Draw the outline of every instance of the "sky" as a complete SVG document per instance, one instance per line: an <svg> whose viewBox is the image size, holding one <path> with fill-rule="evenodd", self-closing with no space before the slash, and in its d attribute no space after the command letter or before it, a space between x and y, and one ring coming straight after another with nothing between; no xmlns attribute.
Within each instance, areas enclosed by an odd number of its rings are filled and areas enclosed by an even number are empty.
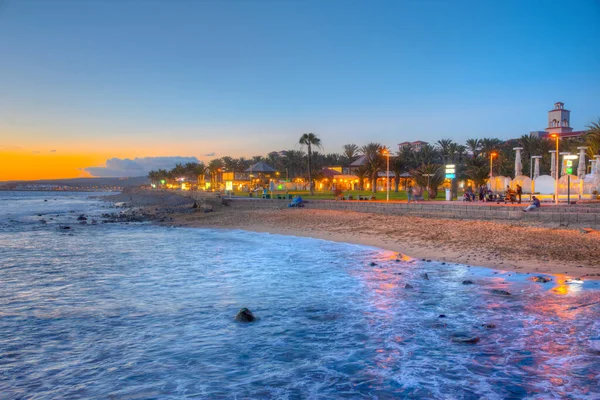
<svg viewBox="0 0 600 400"><path fill-rule="evenodd" d="M0 180L106 176L116 164L124 167L117 174L128 174L127 165L155 157L194 157L206 161L214 157L263 155L273 150L300 149L298 139L303 132L315 132L322 140L324 152L340 152L343 144L377 142L393 147L402 141L452 139L461 143L472 137L512 138L547 127L547 111L559 100L571 111L571 125L579 130L600 117L600 1L376 1L333 0L323 1L276 0L196 1L30 1L0 0Z"/></svg>

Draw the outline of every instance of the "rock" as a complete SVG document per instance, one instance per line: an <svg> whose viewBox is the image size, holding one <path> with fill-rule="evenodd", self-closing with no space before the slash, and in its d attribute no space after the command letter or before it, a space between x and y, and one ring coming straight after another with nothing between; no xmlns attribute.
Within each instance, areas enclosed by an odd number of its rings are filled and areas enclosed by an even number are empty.
<svg viewBox="0 0 600 400"><path fill-rule="evenodd" d="M197 209L199 207L197 202L195 200L192 206L193 209Z"/></svg>
<svg viewBox="0 0 600 400"><path fill-rule="evenodd" d="M510 296L511 294L510 292L503 290L496 289L492 289L491 292L493 294L506 296Z"/></svg>
<svg viewBox="0 0 600 400"><path fill-rule="evenodd" d="M452 341L458 343L474 344L479 342L479 337L475 336L454 336L453 338L452 336Z"/></svg>
<svg viewBox="0 0 600 400"><path fill-rule="evenodd" d="M45 199L44 202L47 202L49 200Z"/></svg>
<svg viewBox="0 0 600 400"><path fill-rule="evenodd" d="M76 219L79 221L87 221L87 217L83 216L85 215L81 215Z"/></svg>
<svg viewBox="0 0 600 400"><path fill-rule="evenodd" d="M492 329L496 327L496 325L492 323L485 323L481 325L483 327L487 329Z"/></svg>
<svg viewBox="0 0 600 400"><path fill-rule="evenodd" d="M469 280L465 280L461 283L464 285L472 285L473 283L473 281Z"/></svg>
<svg viewBox="0 0 600 400"><path fill-rule="evenodd" d="M407 289L412 289L415 288L411 285L407 283L404 288Z"/></svg>
<svg viewBox="0 0 600 400"><path fill-rule="evenodd" d="M72 229L69 227L71 226L59 226L59 229L66 230Z"/></svg>
<svg viewBox="0 0 600 400"><path fill-rule="evenodd" d="M430 262L433 261L429 259L427 260L426 261L426 262Z"/></svg>
<svg viewBox="0 0 600 400"><path fill-rule="evenodd" d="M446 315L445 314L441 314L437 317L440 318L446 318Z"/></svg>
<svg viewBox="0 0 600 400"><path fill-rule="evenodd" d="M252 312L248 309L246 308L241 308L240 310L235 317L235 321L236 320L240 322L252 322L256 319Z"/></svg>
<svg viewBox="0 0 600 400"><path fill-rule="evenodd" d="M399 262L402 260L399 259L395 259L395 262Z"/></svg>
<svg viewBox="0 0 600 400"><path fill-rule="evenodd" d="M43 214L38 214L37 216L41 217L42 215Z"/></svg>
<svg viewBox="0 0 600 400"><path fill-rule="evenodd" d="M531 278L532 281L538 283L547 283L552 281L552 279L550 278L545 277L541 276L536 276Z"/></svg>
<svg viewBox="0 0 600 400"><path fill-rule="evenodd" d="M429 280L429 277L427 273L425 273L421 276L424 278L422 279Z"/></svg>
<svg viewBox="0 0 600 400"><path fill-rule="evenodd" d="M368 265L373 266L375 266L378 265L374 262L372 262Z"/></svg>

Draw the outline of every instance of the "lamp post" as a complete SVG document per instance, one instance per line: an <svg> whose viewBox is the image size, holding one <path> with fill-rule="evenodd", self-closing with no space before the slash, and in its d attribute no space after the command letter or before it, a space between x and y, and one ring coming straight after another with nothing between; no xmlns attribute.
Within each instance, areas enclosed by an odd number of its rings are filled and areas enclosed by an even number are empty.
<svg viewBox="0 0 600 400"><path fill-rule="evenodd" d="M559 168L559 140L560 136L555 133L550 135L550 137L554 138L556 142L556 154L555 161L556 159L555 180L555 204L558 205L558 190Z"/></svg>
<svg viewBox="0 0 600 400"><path fill-rule="evenodd" d="M493 157L497 155L497 153L493 152L491 153L490 154L490 173L489 175L491 179L493 176Z"/></svg>
<svg viewBox="0 0 600 400"><path fill-rule="evenodd" d="M390 157L389 150L387 149L383 149L383 154L387 156L387 162L386 181L386 201L389 201L390 188L389 187L389 155Z"/></svg>

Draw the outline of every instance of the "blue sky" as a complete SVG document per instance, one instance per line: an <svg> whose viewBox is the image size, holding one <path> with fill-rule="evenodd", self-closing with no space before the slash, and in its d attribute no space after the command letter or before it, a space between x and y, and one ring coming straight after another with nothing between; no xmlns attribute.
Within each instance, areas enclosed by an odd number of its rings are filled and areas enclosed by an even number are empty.
<svg viewBox="0 0 600 400"><path fill-rule="evenodd" d="M509 138L546 127L546 113L555 101L563 101L572 112L572 125L580 130L600 115L600 1L577 1L311 1L9 1L0 2L0 146L26 148L38 147L81 152L100 152L117 157L136 157L177 155L204 158L202 154L249 156L277 149L299 148L296 142L301 133L311 131L322 137L325 151L339 151L343 143L376 141L391 145L407 140L435 140L447 137L463 142L466 138L489 136Z"/></svg>

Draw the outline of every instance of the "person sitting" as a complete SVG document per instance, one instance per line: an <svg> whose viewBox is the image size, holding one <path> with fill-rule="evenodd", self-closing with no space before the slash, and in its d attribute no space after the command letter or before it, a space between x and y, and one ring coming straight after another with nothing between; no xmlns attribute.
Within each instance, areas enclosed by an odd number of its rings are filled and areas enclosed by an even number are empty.
<svg viewBox="0 0 600 400"><path fill-rule="evenodd" d="M289 207L304 207L303 200L299 195L296 195L288 206Z"/></svg>
<svg viewBox="0 0 600 400"><path fill-rule="evenodd" d="M532 204L527 207L524 210L523 208L523 212L527 212L541 207L541 204L539 199L535 196L533 196L532 199Z"/></svg>
<svg viewBox="0 0 600 400"><path fill-rule="evenodd" d="M465 191L463 197L463 201L471 202L469 201L471 201L471 197L469 193L470 192Z"/></svg>

